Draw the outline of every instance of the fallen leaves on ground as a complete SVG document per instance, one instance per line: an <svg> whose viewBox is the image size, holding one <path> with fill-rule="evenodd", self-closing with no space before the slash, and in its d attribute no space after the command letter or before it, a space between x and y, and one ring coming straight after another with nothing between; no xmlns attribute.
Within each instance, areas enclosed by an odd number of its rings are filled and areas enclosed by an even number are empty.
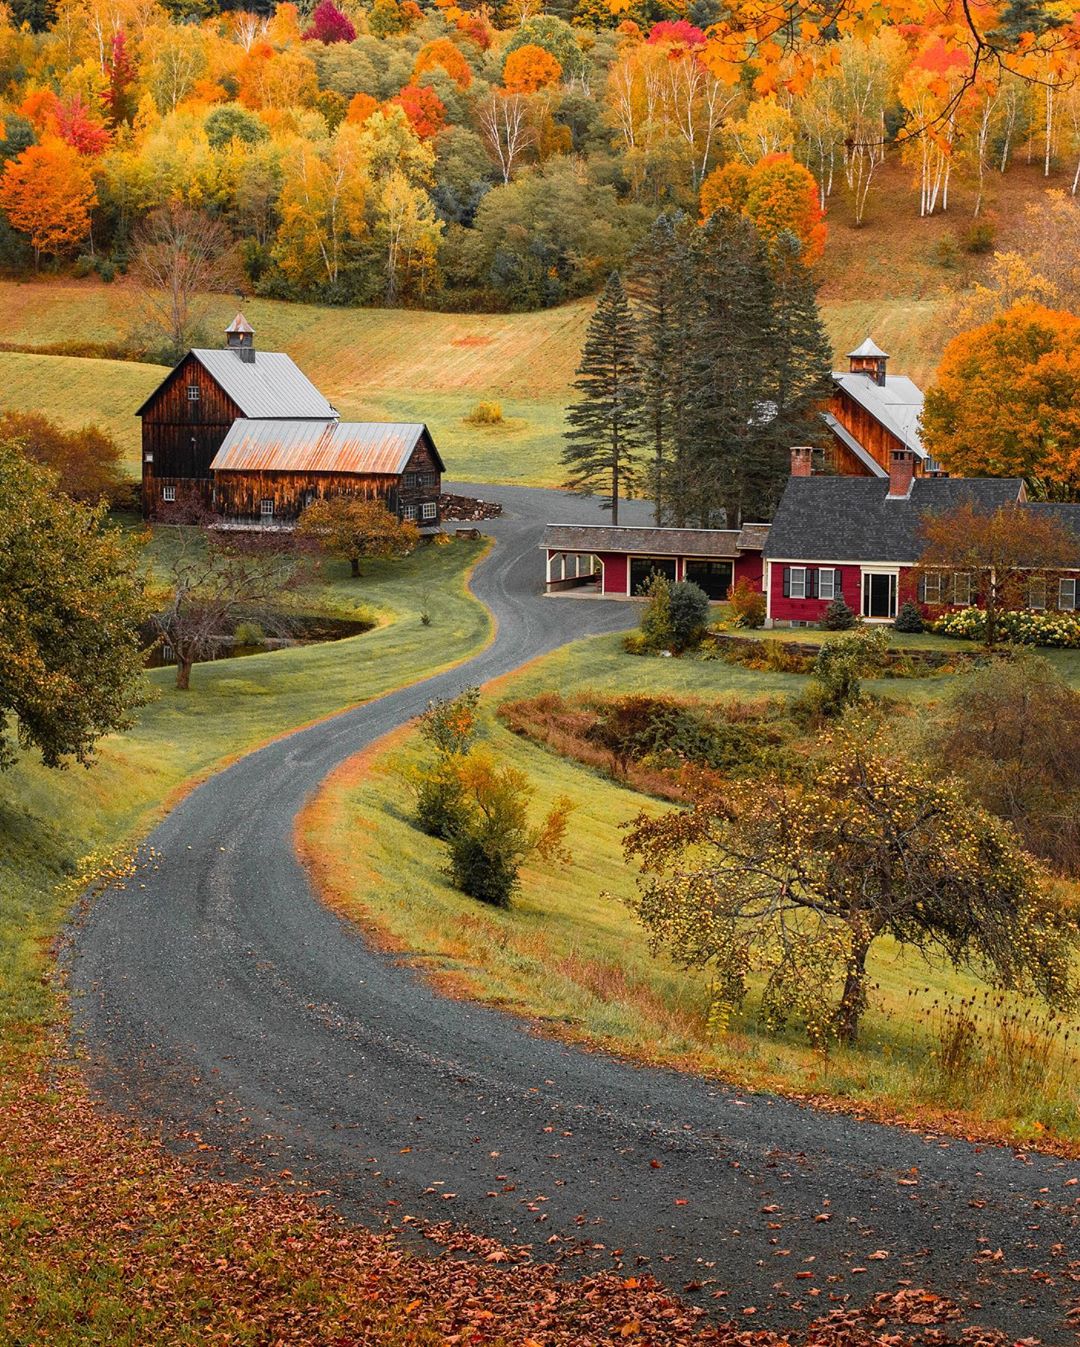
<svg viewBox="0 0 1080 1347"><path fill-rule="evenodd" d="M572 1278L559 1262L535 1263L526 1248L510 1248L447 1223L422 1228L441 1251L431 1259L405 1251L393 1236L358 1229L303 1195L273 1184L257 1187L213 1179L94 1105L75 1066L51 1062L41 1042L31 1051L9 1048L0 1068L0 1341L55 1344L245 1344L416 1347L646 1347L938 1347L1008 1347L1005 1337L960 1325L960 1309L926 1291L909 1288L872 1298L865 1307L836 1310L790 1336L774 1331L763 1320L715 1325L648 1275L626 1277L610 1271Z"/></svg>

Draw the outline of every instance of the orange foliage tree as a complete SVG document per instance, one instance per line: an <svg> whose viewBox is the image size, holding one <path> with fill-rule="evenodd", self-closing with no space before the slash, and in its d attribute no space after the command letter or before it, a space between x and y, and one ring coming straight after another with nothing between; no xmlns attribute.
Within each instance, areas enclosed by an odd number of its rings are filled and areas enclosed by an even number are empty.
<svg viewBox="0 0 1080 1347"><path fill-rule="evenodd" d="M14 229L27 235L34 252L35 270L39 268L42 253L56 257L70 251L87 236L91 211L97 200L91 175L78 151L60 139L48 136L39 144L30 146L7 164L0 180L0 207Z"/></svg>
<svg viewBox="0 0 1080 1347"><path fill-rule="evenodd" d="M820 259L824 249L826 233L818 185L812 173L787 154L769 154L751 168L735 161L711 173L704 181L700 195L700 207L703 220L720 210L740 212L751 220L771 249L782 234L791 234L799 240L803 263L811 265Z"/></svg>
<svg viewBox="0 0 1080 1347"><path fill-rule="evenodd" d="M407 84L389 103L402 107L415 133L422 139L431 139L443 128L446 118L446 108L434 90L430 86L424 85Z"/></svg>
<svg viewBox="0 0 1080 1347"><path fill-rule="evenodd" d="M349 103L345 120L351 124L362 125L379 107L379 101L370 94L361 91L354 95Z"/></svg>
<svg viewBox="0 0 1080 1347"><path fill-rule="evenodd" d="M954 474L979 476L1023 476L1035 494L1063 500L1080 499L1080 316L1031 304L1017 304L988 322L956 336L946 348L933 386L927 393L922 421L924 439L928 450Z"/></svg>
<svg viewBox="0 0 1080 1347"><path fill-rule="evenodd" d="M444 37L426 43L418 52L413 71L414 79L428 71L442 68L461 89L468 88L473 80L472 70L462 52L450 39Z"/></svg>
<svg viewBox="0 0 1080 1347"><path fill-rule="evenodd" d="M562 66L554 56L542 47L532 44L526 44L511 52L507 57L503 70L503 83L508 92L530 94L542 88L554 85L562 74Z"/></svg>

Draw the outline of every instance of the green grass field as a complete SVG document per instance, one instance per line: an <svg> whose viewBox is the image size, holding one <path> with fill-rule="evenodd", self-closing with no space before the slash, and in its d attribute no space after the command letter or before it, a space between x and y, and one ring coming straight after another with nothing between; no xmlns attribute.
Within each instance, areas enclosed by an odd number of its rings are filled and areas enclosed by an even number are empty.
<svg viewBox="0 0 1080 1347"><path fill-rule="evenodd" d="M558 486L564 413L592 302L585 301L538 313L462 315L368 309L335 309L254 299L244 305L262 347L287 351L348 419L427 420L455 479ZM108 428L122 444L132 476L139 472L139 428L133 412L165 373L163 367L129 362L0 351L0 407L45 410L71 426L93 421ZM140 319L133 291L119 284L60 281L36 283L0 282L0 303L7 321L5 341L39 346L71 335L89 343L124 341ZM870 332L894 355L893 367L926 382L941 355L936 328L939 300L829 301L822 307L838 359ZM217 296L208 306L207 338L214 346L235 309L235 299ZM479 428L466 420L481 400L500 401L506 424Z"/></svg>
<svg viewBox="0 0 1080 1347"><path fill-rule="evenodd" d="M16 768L0 775L0 896L0 1022L38 1021L48 1008L42 982L47 947L71 898L70 878L135 839L174 791L219 763L289 729L423 677L476 651L490 636L487 611L464 590L467 573L483 551L485 544L458 539L446 547L424 547L403 562L369 562L361 579L349 580L344 563L330 566L327 578L305 596L311 606L343 614L360 605L383 618L383 626L353 639L195 666L190 694L173 691L171 668L147 674L153 699L139 713L131 731L105 739L93 769L45 770L28 753ZM430 610L431 626L421 624L420 611Z"/></svg>
<svg viewBox="0 0 1080 1347"><path fill-rule="evenodd" d="M981 993L974 979L881 946L874 962L874 1003L857 1050L813 1052L797 1032L768 1035L757 1022L753 1000L719 1037L707 1025L706 981L651 956L642 932L623 901L633 887L633 874L621 860L622 824L640 811L664 808L599 774L510 734L490 713L485 723L486 743L498 760L521 768L535 785L537 816L562 794L576 802L567 837L572 861L554 871L548 866L526 867L521 894L510 912L492 910L456 892L442 876L443 847L411 826L400 780L401 769L418 755L417 736L370 753L341 769L310 808L302 824L318 879L332 904L388 933L448 988L536 1017L562 1032L647 1058L720 1074L739 1084L828 1097L893 1116L926 1121L960 1111L973 1131L1013 1138L1051 1137L1072 1143L1080 1142L1080 1110L1071 1080L1080 1062L1056 1040L1040 1085L1012 1077L942 1082L934 1069L934 1001ZM780 695L798 690L805 680L793 675L755 673L720 663L634 658L622 653L618 637L602 637L567 647L494 684L484 701L489 713L499 701L534 695L552 687L621 693L645 690L703 697ZM941 695L947 679L873 683L872 691L926 698ZM349 841L359 829L367 840L360 858ZM1080 683L1080 656L1072 655L1071 672Z"/></svg>

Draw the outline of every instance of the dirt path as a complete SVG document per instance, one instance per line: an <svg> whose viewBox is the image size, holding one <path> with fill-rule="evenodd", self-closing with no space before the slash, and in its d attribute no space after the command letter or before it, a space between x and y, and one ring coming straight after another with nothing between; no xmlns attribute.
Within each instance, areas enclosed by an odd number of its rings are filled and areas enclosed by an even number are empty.
<svg viewBox="0 0 1080 1347"><path fill-rule="evenodd" d="M859 1122L772 1097L744 1095L688 1075L635 1067L538 1036L526 1025L490 1009L441 999L398 959L378 953L316 900L292 850L293 818L330 769L423 709L429 699L496 676L579 635L625 627L635 616L627 604L546 600L538 595L543 556L536 549L547 518L600 522L593 507L539 491L490 487L508 512L488 527L499 543L476 573L474 588L499 621L495 643L466 665L280 740L218 774L184 800L147 839L157 858L130 887L107 891L74 930L69 964L77 1033L90 1054L92 1080L110 1103L161 1126L166 1137L197 1133L233 1166L289 1172L361 1222L451 1221L549 1255L583 1244L580 1260L649 1271L730 1315L754 1308L759 1323L823 1312L847 1295L858 1301L907 1282L966 1302L973 1321L1061 1347L1075 1340L1064 1319L1080 1290L1067 1264L1080 1258L1079 1165Z"/></svg>

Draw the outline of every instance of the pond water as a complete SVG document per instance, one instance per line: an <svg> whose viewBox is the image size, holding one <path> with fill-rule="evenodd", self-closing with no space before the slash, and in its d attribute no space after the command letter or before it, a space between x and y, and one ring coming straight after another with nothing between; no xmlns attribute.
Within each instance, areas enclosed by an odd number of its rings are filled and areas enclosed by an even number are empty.
<svg viewBox="0 0 1080 1347"><path fill-rule="evenodd" d="M240 657L297 646L347 639L368 632L376 624L369 620L335 618L319 614L297 614L289 613L263 614L259 628L269 627L273 633L258 637L253 619L242 619L235 624L234 631L209 638L206 649L197 662ZM150 650L145 663L146 668L172 667L176 662L172 646L159 642ZM156 632L148 625L141 633L144 644L149 645L156 640Z"/></svg>

